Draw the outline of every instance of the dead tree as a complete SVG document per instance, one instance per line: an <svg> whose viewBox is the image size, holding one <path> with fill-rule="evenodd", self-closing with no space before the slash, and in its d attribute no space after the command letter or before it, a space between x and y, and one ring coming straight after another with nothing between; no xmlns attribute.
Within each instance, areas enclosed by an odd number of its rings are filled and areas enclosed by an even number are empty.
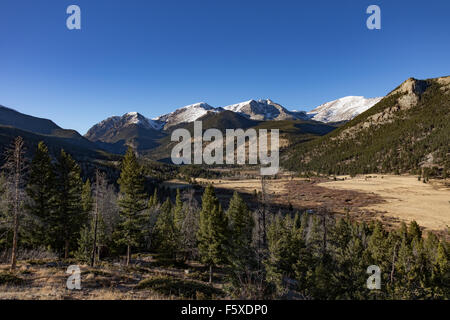
<svg viewBox="0 0 450 320"><path fill-rule="evenodd" d="M12 226L13 234L12 250L11 255L11 264L10 268L12 272L16 267L17 253L17 249L19 238L19 222L20 208L23 201L23 184L25 168L25 150L23 138L19 136L17 136L11 146L7 148L5 155L6 161L4 167L7 171L9 175L9 179L13 189L12 205L13 217L13 222Z"/></svg>
<svg viewBox="0 0 450 320"><path fill-rule="evenodd" d="M95 262L96 251L97 243L97 238L98 218L99 198L99 170L97 169L96 168L95 177L96 175L95 200L94 223L94 231L92 247L91 258L90 266L94 268Z"/></svg>
<svg viewBox="0 0 450 320"><path fill-rule="evenodd" d="M261 195L259 201L259 206L256 212L257 212L256 222L257 228L257 237L258 259L258 265L261 265L261 263L264 258L265 251L267 248L267 218L269 199L270 195L268 194L267 181L265 176L261 176Z"/></svg>
<svg viewBox="0 0 450 320"><path fill-rule="evenodd" d="M333 210L331 207L323 207L318 210L318 214L321 218L323 232L322 237L322 246L321 244L322 250L322 258L324 259L326 258L327 250L327 246L328 238L327 240L328 232L328 220L332 218L332 214Z"/></svg>
<svg viewBox="0 0 450 320"><path fill-rule="evenodd" d="M261 191L262 189L261 198L261 204L262 208L261 212L262 238L262 243L263 247L266 247L267 242L266 235L266 223L267 197L267 189L266 187L267 183L264 175L261 178Z"/></svg>
<svg viewBox="0 0 450 320"><path fill-rule="evenodd" d="M100 172L97 168L95 174L96 178L95 187L95 206L93 224L93 239L91 257L91 264L90 262L91 267L95 267L96 254L98 246L97 242L98 238L98 227L100 211L104 212L103 211L104 207L104 199L103 199L106 187L106 179L105 174Z"/></svg>

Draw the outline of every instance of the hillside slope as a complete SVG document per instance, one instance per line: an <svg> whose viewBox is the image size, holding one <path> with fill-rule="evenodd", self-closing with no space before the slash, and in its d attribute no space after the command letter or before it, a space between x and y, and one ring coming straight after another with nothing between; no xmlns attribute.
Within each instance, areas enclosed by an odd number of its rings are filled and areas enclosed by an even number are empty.
<svg viewBox="0 0 450 320"><path fill-rule="evenodd" d="M24 114L17 111L0 105L0 125L9 126L24 130L30 131L35 133L44 134L51 134L54 132L62 129L52 121L47 119L40 118Z"/></svg>
<svg viewBox="0 0 450 320"><path fill-rule="evenodd" d="M298 146L290 152L289 158L285 164L287 168L303 172L316 172L330 174L349 174L378 172L395 173L420 173L424 170L428 174L443 175L448 174L450 153L450 77L423 80L418 80L411 78L406 81L370 109L355 118L340 128L325 136L310 142Z"/></svg>
<svg viewBox="0 0 450 320"><path fill-rule="evenodd" d="M67 148L73 148L77 150L83 150L82 153L89 153L89 149L90 153L94 153L99 149L97 145L80 135L77 131L69 129L63 129L50 120L27 115L6 107L0 106L0 144L4 147L18 135L27 136L33 141L38 140L48 141L50 143L54 142L57 146L64 146Z"/></svg>

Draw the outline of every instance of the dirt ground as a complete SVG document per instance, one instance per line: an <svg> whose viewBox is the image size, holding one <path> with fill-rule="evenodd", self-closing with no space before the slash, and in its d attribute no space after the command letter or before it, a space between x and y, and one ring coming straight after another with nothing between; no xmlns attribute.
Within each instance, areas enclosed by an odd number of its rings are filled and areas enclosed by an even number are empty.
<svg viewBox="0 0 450 320"><path fill-rule="evenodd" d="M51 260L43 260L38 263L31 261L18 261L18 270L13 274L20 279L21 283L2 283L2 277L9 274L9 265L0 264L0 300L10 300L14 299L25 300L148 300L187 299L196 298L182 296L175 290L171 293L163 293L150 289L141 289L137 287L141 281L154 277L168 276L179 281L192 281L207 287L208 274L205 268L197 263L193 262L181 267L158 266L154 264L155 259L149 256L133 260L133 265L128 267L118 263L112 263L102 262L101 267L93 268L86 265L79 265L81 273L80 277L81 285L81 290L67 290L67 280L70 275L66 273L68 266L73 263ZM221 288L222 284L218 279L222 278L223 274L215 272L213 279L215 288Z"/></svg>
<svg viewBox="0 0 450 320"><path fill-rule="evenodd" d="M414 220L420 225L427 229L434 230L444 230L450 226L450 189L439 182L424 183L420 181L414 176L366 175L353 178L347 177L342 181L334 181L321 183L318 185L329 189L338 190L352 190L367 193L373 193L383 198L384 202L367 205L365 209L377 211L406 222Z"/></svg>

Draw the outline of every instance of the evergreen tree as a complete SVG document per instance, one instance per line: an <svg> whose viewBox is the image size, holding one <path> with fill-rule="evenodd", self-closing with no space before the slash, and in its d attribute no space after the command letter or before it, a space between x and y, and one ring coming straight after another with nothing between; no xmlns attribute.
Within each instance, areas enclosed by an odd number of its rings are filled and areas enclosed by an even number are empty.
<svg viewBox="0 0 450 320"><path fill-rule="evenodd" d="M83 187L82 197L83 209L90 214L89 218L85 225L83 226L78 243L79 247L77 253L77 258L85 262L89 262L90 266L94 266L96 261L100 259L100 246L106 244L107 239L106 225L102 215L105 214L105 206L107 206L107 193L108 187L105 175L97 169L93 195L92 195L90 183L88 179Z"/></svg>
<svg viewBox="0 0 450 320"><path fill-rule="evenodd" d="M152 196L150 196L148 203L148 207L151 208L152 208L158 205L159 201L158 200L158 191L156 187Z"/></svg>
<svg viewBox="0 0 450 320"><path fill-rule="evenodd" d="M200 257L202 262L209 266L210 273L209 282L212 282L212 270L215 265L227 262L227 219L211 185L208 185L202 197L202 208L200 212L199 229L197 235L199 244L198 245Z"/></svg>
<svg viewBox="0 0 450 320"><path fill-rule="evenodd" d="M142 168L138 163L136 156L132 148L130 147L123 158L120 177L117 182L120 186L120 197L118 201L122 220L120 224L120 231L121 238L118 242L125 244L127 248L127 253L126 264L129 265L131 258L131 248L138 245L138 241L143 231L142 228L143 221L142 212L146 207L146 195L144 191L144 182L145 182Z"/></svg>
<svg viewBox="0 0 450 320"><path fill-rule="evenodd" d="M93 203L94 201L92 195L91 184L89 179L87 179L82 188L81 200L82 202L82 208L85 213L88 214L92 211L93 207Z"/></svg>
<svg viewBox="0 0 450 320"><path fill-rule="evenodd" d="M421 239L422 237L422 233L420 228L416 221L411 221L408 229L408 233L409 241L413 241L415 239Z"/></svg>
<svg viewBox="0 0 450 320"><path fill-rule="evenodd" d="M162 205L160 209L160 213L157 219L155 226L155 234L157 250L166 256L170 258L176 258L177 248L177 235L174 218L174 212L169 196Z"/></svg>
<svg viewBox="0 0 450 320"><path fill-rule="evenodd" d="M27 210L38 222L33 224L32 236L32 242L36 245L50 245L51 241L48 234L47 226L52 223L52 214L55 209L55 175L48 149L46 145L41 141L38 146L30 166L30 171L29 178L26 190L27 194L31 201L27 206Z"/></svg>
<svg viewBox="0 0 450 320"><path fill-rule="evenodd" d="M180 229L181 231L182 224L184 219L183 204L181 197L180 191L181 190L177 189L176 194L176 198L174 210L174 221L175 227L178 233Z"/></svg>
<svg viewBox="0 0 450 320"><path fill-rule="evenodd" d="M56 188L55 193L55 212L52 214L51 225L49 225L49 232L53 243L53 247L59 250L64 249L64 258L68 258L71 248L76 243L80 233L81 228L86 219L86 214L82 206L82 196L81 198L83 184L80 176L81 172L80 168L70 155L62 149L55 167L55 184Z"/></svg>
<svg viewBox="0 0 450 320"><path fill-rule="evenodd" d="M228 255L230 263L232 266L235 272L241 272L252 263L252 233L254 225L253 217L251 212L244 201L237 192L234 192L233 197L231 198L227 212L227 216L229 223L229 239L230 251Z"/></svg>
<svg viewBox="0 0 450 320"><path fill-rule="evenodd" d="M88 262L89 261L91 245L93 240L93 226L92 219L87 219L86 224L82 227L78 241L78 250L76 253L76 257L84 262ZM84 212L88 218L92 212L93 206L93 200L90 180L88 178L82 187L81 200L81 204L83 212Z"/></svg>

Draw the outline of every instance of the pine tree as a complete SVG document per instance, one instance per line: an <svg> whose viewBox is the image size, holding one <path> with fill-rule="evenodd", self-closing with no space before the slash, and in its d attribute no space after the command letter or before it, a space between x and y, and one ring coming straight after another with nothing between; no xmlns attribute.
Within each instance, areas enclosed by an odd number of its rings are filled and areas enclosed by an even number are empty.
<svg viewBox="0 0 450 320"><path fill-rule="evenodd" d="M136 156L132 148L128 148L122 162L121 173L117 183L120 185L120 197L118 202L121 210L120 210L122 220L120 226L121 240L118 242L126 244L127 252L126 265L129 265L131 258L131 248L138 245L138 241L143 231L142 226L143 221L142 212L147 206L145 199L147 197L144 191L144 182L145 182L142 168L138 163Z"/></svg>
<svg viewBox="0 0 450 320"><path fill-rule="evenodd" d="M420 228L416 221L411 221L408 229L408 233L409 241L413 241L415 239L421 239L422 237L422 233Z"/></svg>
<svg viewBox="0 0 450 320"><path fill-rule="evenodd" d="M33 238L35 245L50 245L49 233L48 232L47 227L51 222L52 214L55 209L55 177L54 168L53 168L47 146L41 141L38 146L30 166L30 174L26 191L31 201L27 208L28 211L37 221L33 227Z"/></svg>
<svg viewBox="0 0 450 320"><path fill-rule="evenodd" d="M166 256L173 259L176 258L177 248L177 239L178 241L176 230L174 218L174 212L172 204L168 197L162 205L160 209L160 213L157 219L155 226L155 234L157 250Z"/></svg>
<svg viewBox="0 0 450 320"><path fill-rule="evenodd" d="M62 149L58 159L55 168L56 177L55 182L56 189L55 196L55 212L52 216L51 223L49 227L49 232L54 238L53 244L55 248L60 249L64 248L64 258L68 258L71 247L75 244L79 236L81 228L86 219L86 214L83 209L81 196L83 184L80 176L81 172L80 168L70 155Z"/></svg>
<svg viewBox="0 0 450 320"><path fill-rule="evenodd" d="M148 203L148 207L151 208L152 208L158 205L159 201L158 200L158 191L156 187L154 190L154 192L152 196L151 195L149 200Z"/></svg>
<svg viewBox="0 0 450 320"><path fill-rule="evenodd" d="M176 198L174 210L174 221L175 227L178 233L180 229L181 231L182 224L184 219L183 204L181 197L180 191L181 190L177 189L176 194Z"/></svg>
<svg viewBox="0 0 450 320"><path fill-rule="evenodd" d="M236 191L231 198L227 212L227 216L229 223L229 239L230 251L228 255L229 257L230 263L237 272L243 271L252 261L252 233L254 225L254 222L252 214L247 205Z"/></svg>
<svg viewBox="0 0 450 320"><path fill-rule="evenodd" d="M208 185L202 197L202 208L200 212L199 230L197 234L199 251L201 261L209 267L210 274L209 281L211 284L212 280L212 271L213 267L219 264L227 262L227 219L211 185Z"/></svg>
<svg viewBox="0 0 450 320"><path fill-rule="evenodd" d="M77 253L77 258L85 262L89 262L91 267L95 266L95 262L101 258L99 256L101 244L105 244L107 238L105 221L104 221L103 216L107 202L106 195L108 187L105 175L97 169L95 176L95 183L92 193L89 180L87 180L83 188L83 206L84 210L90 213L90 217L82 229L78 243L79 247Z"/></svg>
<svg viewBox="0 0 450 320"><path fill-rule="evenodd" d="M83 211L87 214L91 213L91 212L93 208L93 203L94 201L92 195L91 184L89 179L88 178L84 184L83 184L81 196L81 202Z"/></svg>

